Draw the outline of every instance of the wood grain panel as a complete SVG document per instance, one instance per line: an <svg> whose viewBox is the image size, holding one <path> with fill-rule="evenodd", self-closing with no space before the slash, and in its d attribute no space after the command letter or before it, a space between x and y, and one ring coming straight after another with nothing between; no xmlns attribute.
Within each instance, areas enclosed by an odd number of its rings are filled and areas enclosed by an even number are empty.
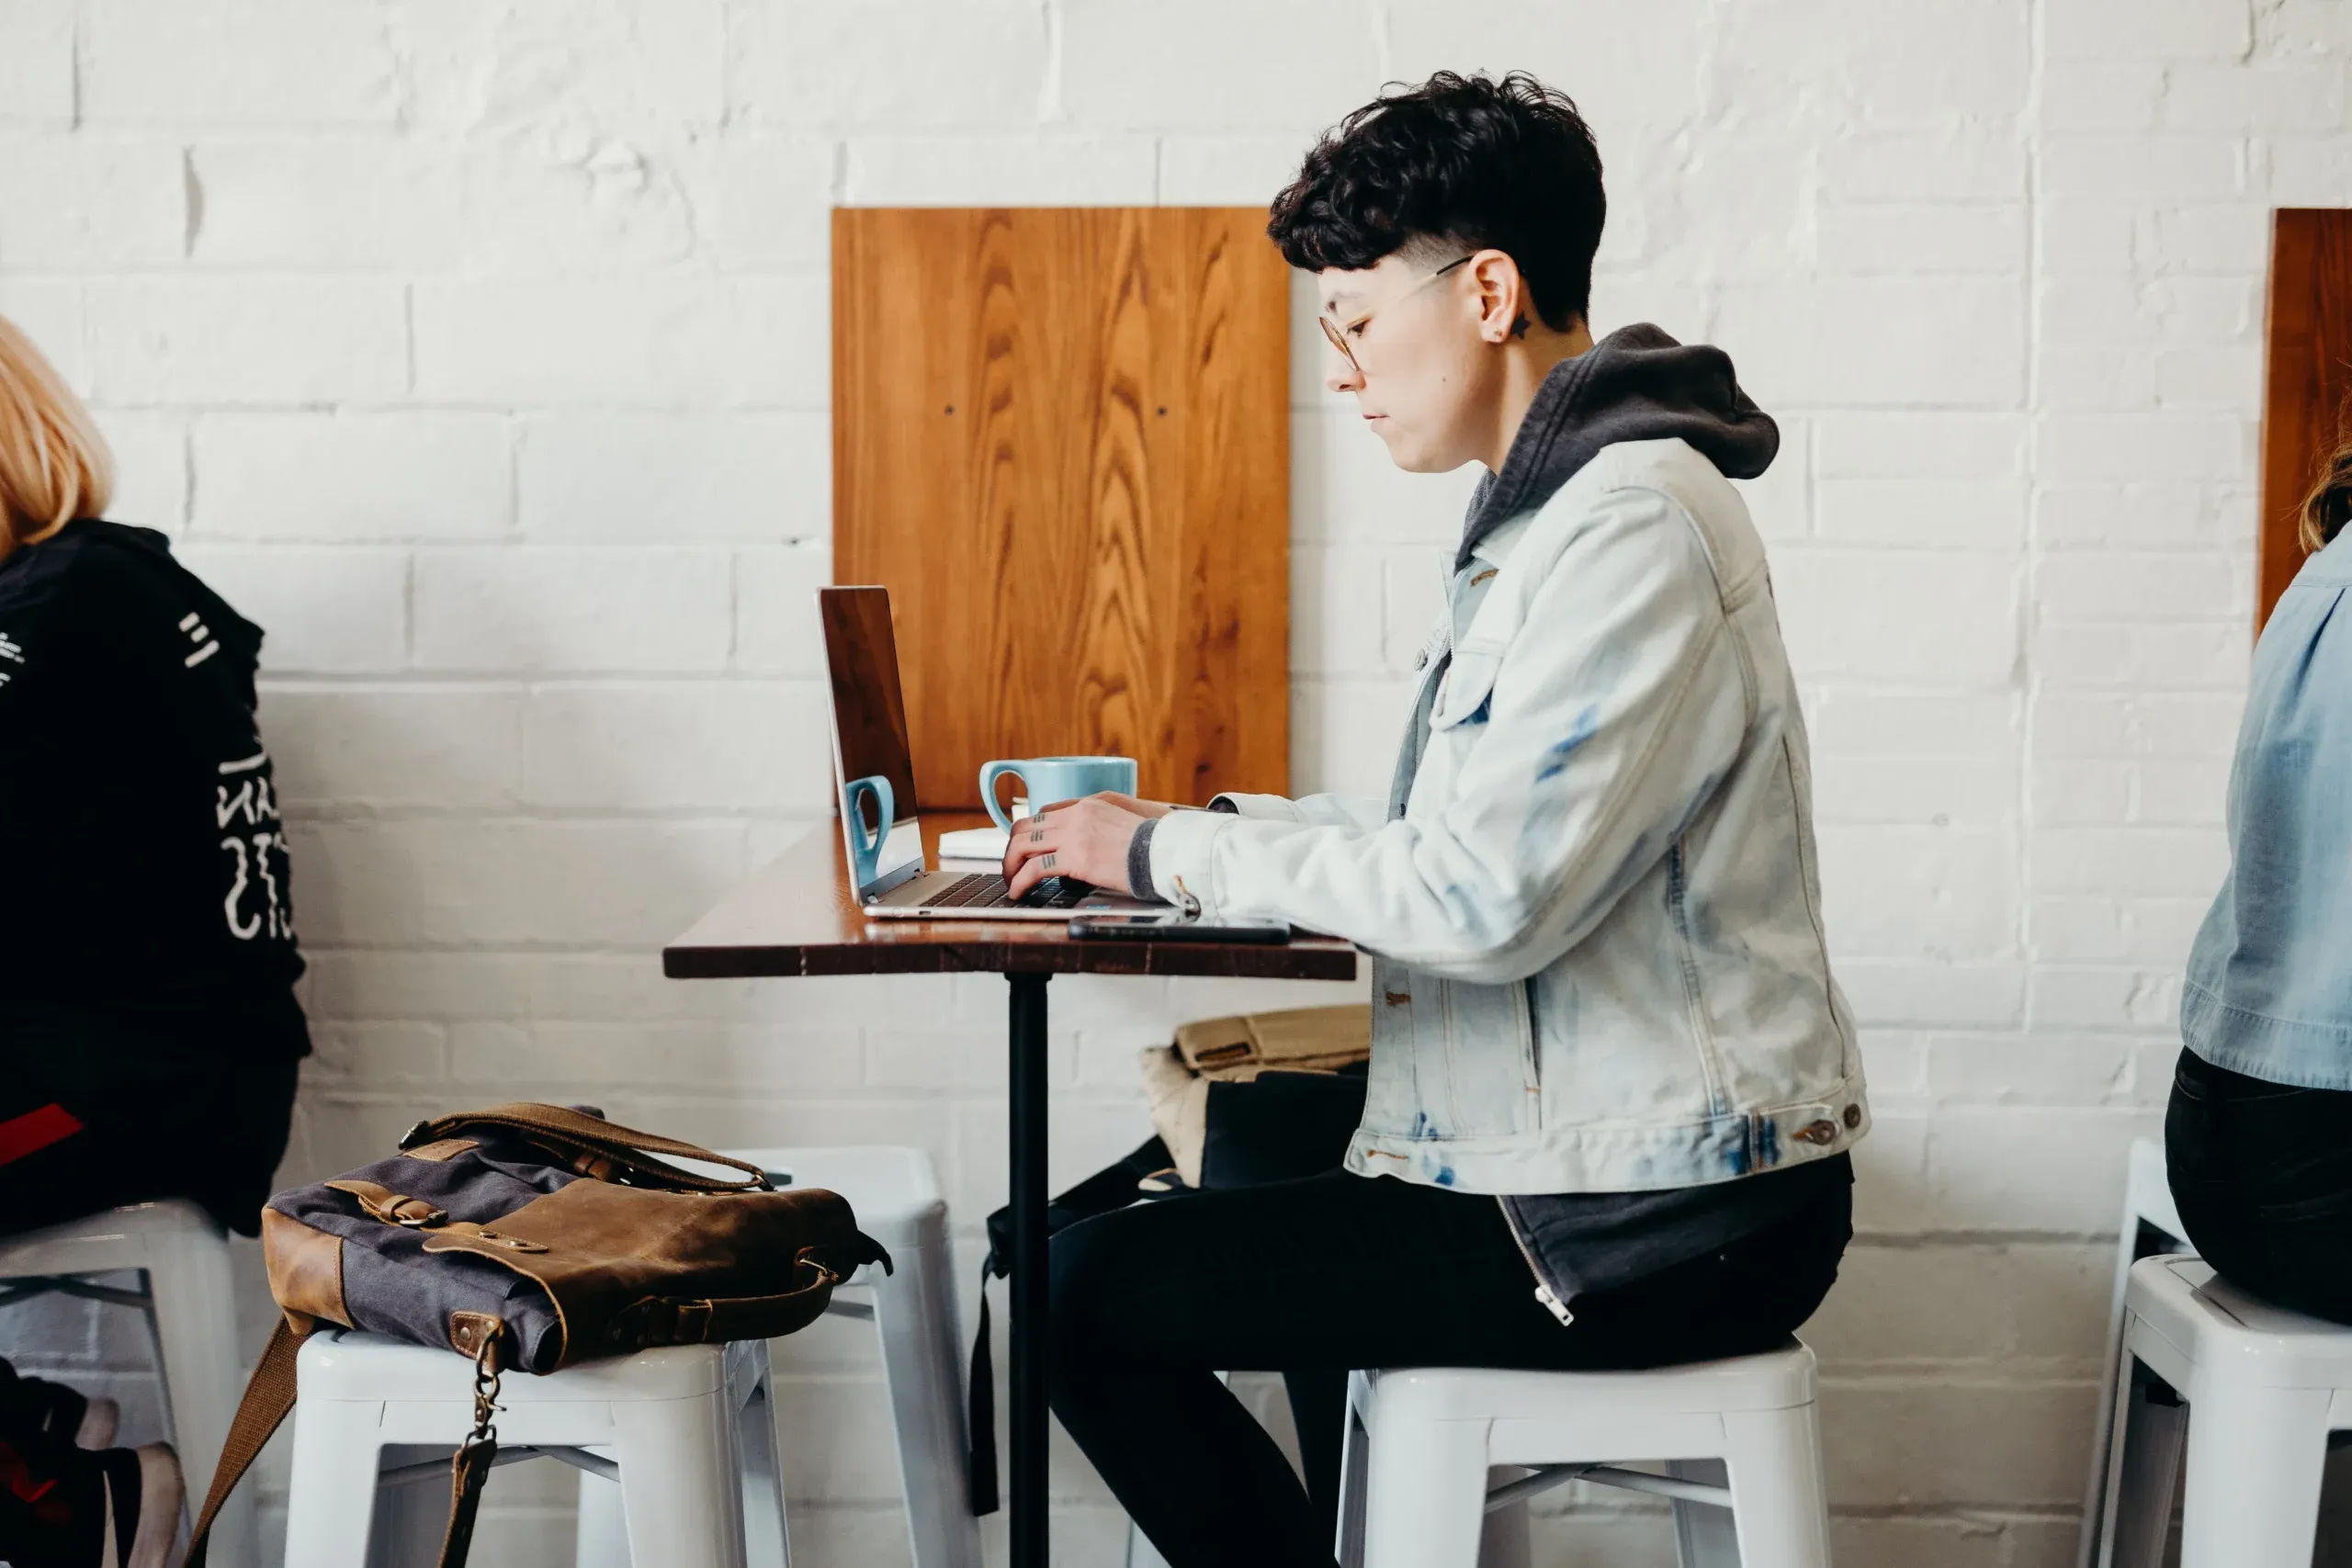
<svg viewBox="0 0 2352 1568"><path fill-rule="evenodd" d="M927 808L978 807L977 771L989 758L1102 752L1136 756L1145 795L1193 803L1222 789L1286 791L1289 744L1287 272L1255 209L837 209L833 215L834 581L891 589L921 798Z"/></svg>
<svg viewBox="0 0 2352 1568"><path fill-rule="evenodd" d="M2275 211L2268 290L2256 633L2306 558L2298 536L2301 505L2324 459L2333 451L2343 415L2352 402L2352 209L2285 209Z"/></svg>

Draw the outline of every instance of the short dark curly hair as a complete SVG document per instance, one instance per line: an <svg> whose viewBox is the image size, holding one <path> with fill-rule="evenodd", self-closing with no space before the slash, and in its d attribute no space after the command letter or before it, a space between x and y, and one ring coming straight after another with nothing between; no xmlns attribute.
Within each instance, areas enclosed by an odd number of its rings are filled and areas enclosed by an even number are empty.
<svg viewBox="0 0 2352 1568"><path fill-rule="evenodd" d="M1589 311L1592 265L1606 218L1601 164L1592 133L1569 97L1521 71L1497 79L1441 71L1418 86L1396 85L1349 117L1307 153L1298 177L1272 202L1268 231L1291 265L1309 270L1364 268L1402 249L1500 249L1515 261L1546 324L1562 331Z"/></svg>

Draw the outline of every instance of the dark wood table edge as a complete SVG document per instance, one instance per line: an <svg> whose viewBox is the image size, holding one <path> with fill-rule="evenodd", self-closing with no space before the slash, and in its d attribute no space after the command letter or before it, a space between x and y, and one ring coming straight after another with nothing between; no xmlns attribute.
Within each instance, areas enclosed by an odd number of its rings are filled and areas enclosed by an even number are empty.
<svg viewBox="0 0 2352 1568"><path fill-rule="evenodd" d="M715 979L940 973L1075 975L1297 979L1323 982L1351 982L1359 976L1358 952L1351 945L1323 939L1285 944L1211 944L1125 942L991 943L978 935L969 942L800 946L666 946L662 952L663 975L671 979Z"/></svg>

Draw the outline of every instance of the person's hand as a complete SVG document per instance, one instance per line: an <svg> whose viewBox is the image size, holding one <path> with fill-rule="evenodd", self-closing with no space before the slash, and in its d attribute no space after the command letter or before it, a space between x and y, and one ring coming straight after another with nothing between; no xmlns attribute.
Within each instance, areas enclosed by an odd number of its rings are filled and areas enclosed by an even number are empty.
<svg viewBox="0 0 2352 1568"><path fill-rule="evenodd" d="M1089 798L1102 801L1140 817L1156 818L1167 815L1178 808L1170 803L1148 801L1117 792L1102 792ZM1064 801L1051 804L1044 808L1046 813L1078 802Z"/></svg>
<svg viewBox="0 0 2352 1568"><path fill-rule="evenodd" d="M1011 897L1018 898L1049 876L1072 878L1117 893L1128 893L1127 855L1134 835L1147 817L1164 814L1168 807L1150 810L1150 805L1122 795L1105 793L1078 800L1055 803L1037 815L1014 822L1003 867Z"/></svg>

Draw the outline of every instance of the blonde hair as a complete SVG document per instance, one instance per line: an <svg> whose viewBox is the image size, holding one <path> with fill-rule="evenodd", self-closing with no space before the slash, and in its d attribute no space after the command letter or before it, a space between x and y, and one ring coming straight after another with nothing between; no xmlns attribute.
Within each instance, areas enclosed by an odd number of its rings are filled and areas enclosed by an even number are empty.
<svg viewBox="0 0 2352 1568"><path fill-rule="evenodd" d="M113 485L113 457L85 406L27 336L4 316L0 316L0 558L77 518L101 516L110 501Z"/></svg>

